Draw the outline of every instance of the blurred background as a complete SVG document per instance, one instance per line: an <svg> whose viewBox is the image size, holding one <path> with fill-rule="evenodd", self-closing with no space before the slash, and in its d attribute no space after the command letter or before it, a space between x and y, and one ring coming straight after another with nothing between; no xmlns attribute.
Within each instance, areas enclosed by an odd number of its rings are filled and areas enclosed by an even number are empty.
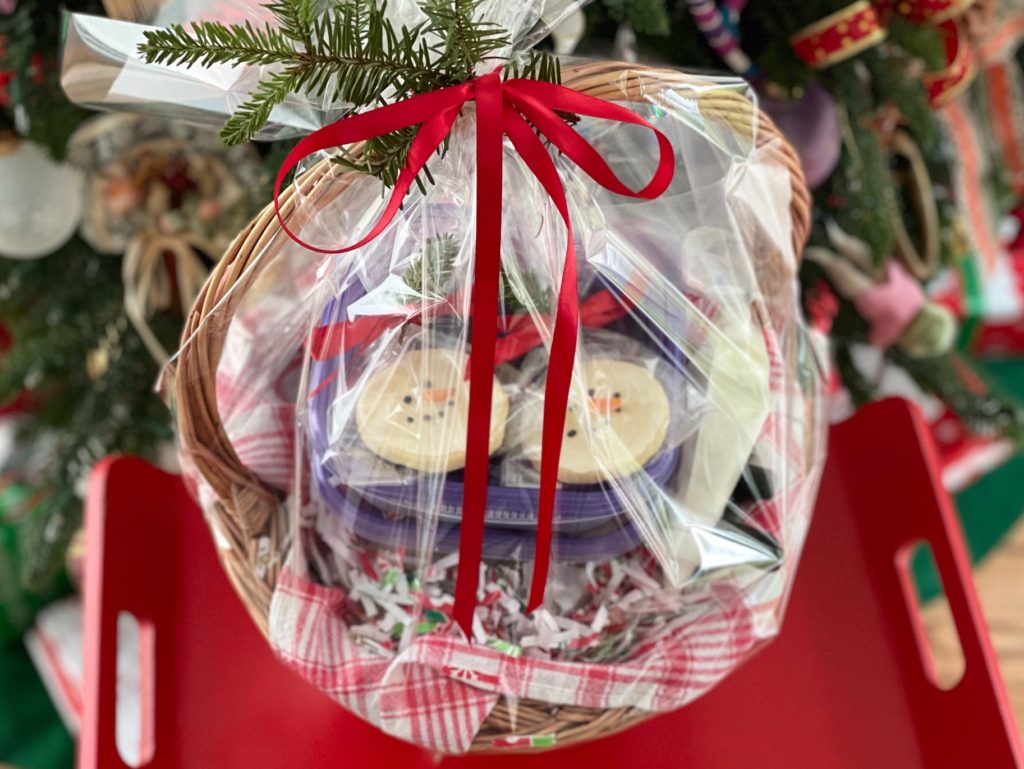
<svg viewBox="0 0 1024 769"><path fill-rule="evenodd" d="M806 319L827 341L832 370L832 419L839 422L869 401L896 394L917 403L929 424L945 487L954 497L976 567L978 588L1019 721L1024 722L1024 488L1024 117L1024 3L1014 0L851 3L839 0L614 0L595 0L542 43L558 51L666 64L745 77L799 153L814 197L813 234L799 275ZM159 373L177 347L184 319L212 266L248 221L272 199L271 181L292 142L284 140L226 148L214 129L175 122L153 112L102 114L93 108L115 105L110 66L120 75L132 46L104 57L69 44L68 11L112 19L130 42L136 24L258 18L261 8L243 0L162 3L157 0L0 0L0 756L0 761L25 769L70 768L81 711L82 614L78 593L87 552L81 534L83 497L91 467L111 453L135 453L173 471L177 467L170 416L157 387ZM954 678L961 663L934 567L922 551L914 566L940 668Z"/></svg>

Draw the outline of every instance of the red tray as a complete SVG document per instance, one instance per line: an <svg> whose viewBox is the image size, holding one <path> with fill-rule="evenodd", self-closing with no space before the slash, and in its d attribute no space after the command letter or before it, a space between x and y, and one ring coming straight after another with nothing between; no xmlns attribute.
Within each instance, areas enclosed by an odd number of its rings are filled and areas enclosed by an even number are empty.
<svg viewBox="0 0 1024 769"><path fill-rule="evenodd" d="M206 525L179 480L132 458L108 459L94 473L87 508L86 640L85 707L79 769L116 769L123 766L115 747L116 620L122 610L134 614L153 643L153 755L147 766L163 769L324 769L332 767L536 767L764 769L1005 769L1024 766L1022 751L971 581L968 558L951 504L937 481L936 460L923 422L909 405L896 400L877 403L832 431L830 455L816 514L781 637L697 704L595 743L537 754L440 759L386 736L353 717L278 663L248 618L218 564ZM907 548L922 539L930 544L944 581L966 660L965 675L952 691L939 690L927 674L915 601L908 596Z"/></svg>

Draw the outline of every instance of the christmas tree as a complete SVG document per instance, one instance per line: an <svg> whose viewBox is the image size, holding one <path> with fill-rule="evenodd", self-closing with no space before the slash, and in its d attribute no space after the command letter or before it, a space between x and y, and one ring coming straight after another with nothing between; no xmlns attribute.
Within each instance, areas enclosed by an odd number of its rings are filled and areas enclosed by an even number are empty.
<svg viewBox="0 0 1024 769"><path fill-rule="evenodd" d="M266 166L254 150L222 157L192 133L163 132L164 122L101 119L69 102L59 83L62 18L66 10L102 14L105 7L95 0L77 0L61 5L42 0L0 3L0 147L0 165L12 174L10 189L23 199L33 190L31 169L62 174L57 190L82 183L85 209L79 234L73 234L74 220L52 248L33 248L31 259L0 258L0 323L10 341L0 358L0 403L19 402L28 412L17 418L17 448L4 471L39 491L37 505L18 514L21 537L20 581L28 588L48 584L61 571L68 542L81 523L83 486L94 463L108 454L126 452L157 460L172 437L169 412L155 389L165 350L177 349L184 314L207 268L268 195ZM2 233L25 233L24 219L0 231L0 257L25 256ZM39 206L61 210L61 202L48 199L43 191ZM70 220L78 198L60 213Z"/></svg>
<svg viewBox="0 0 1024 769"><path fill-rule="evenodd" d="M947 309L925 296L930 282L972 254L964 223L964 200L957 200L954 182L957 158L939 111L957 96L970 77L950 56L952 42L961 42L962 26L952 18L965 4L903 3L899 8L842 0L787 0L753 3L700 0L604 0L588 8L588 32L583 51L606 51L621 39L620 24L635 30L635 47L625 54L659 59L675 65L745 76L762 96L765 110L800 135L807 125L834 120L836 155L831 167L822 168L822 158L830 154L819 140L803 157L809 181L814 187L814 227L800 275L808 318L830 335L840 376L856 404L875 398L877 382L854 363L854 348L878 343L877 319L865 315L866 298L893 286L892 271L909 272L918 283L920 310L903 331L884 346L889 363L907 370L923 390L944 399L974 431L1023 440L1024 414L1014 401L977 384L976 378L955 375L965 367L952 350L956 327Z"/></svg>

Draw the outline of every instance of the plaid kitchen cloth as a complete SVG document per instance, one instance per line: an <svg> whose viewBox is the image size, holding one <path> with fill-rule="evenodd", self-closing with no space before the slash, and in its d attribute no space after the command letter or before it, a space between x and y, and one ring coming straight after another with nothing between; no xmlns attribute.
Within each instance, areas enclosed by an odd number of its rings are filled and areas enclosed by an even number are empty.
<svg viewBox="0 0 1024 769"><path fill-rule="evenodd" d="M303 361L303 350L298 329L286 345L259 331L261 319L245 318L246 322L234 322L229 330L215 380L217 404L224 429L240 462L265 483L287 492L291 490L294 474L296 422L295 405Z"/></svg>
<svg viewBox="0 0 1024 769"><path fill-rule="evenodd" d="M707 691L732 670L776 625L780 582L770 578L767 594L754 590L761 602L752 606L749 596L727 582L710 585L706 604L667 626L626 661L610 664L552 661L547 659L510 656L488 646L437 633L424 634L390 658L366 649L350 639L341 611L347 599L344 591L317 585L286 569L281 575L271 604L270 641L281 658L292 668L352 712L375 724L390 735L447 753L465 752L501 696L598 709L633 707L657 713L681 707ZM494 747L519 745L545 736L510 736L495 740Z"/></svg>

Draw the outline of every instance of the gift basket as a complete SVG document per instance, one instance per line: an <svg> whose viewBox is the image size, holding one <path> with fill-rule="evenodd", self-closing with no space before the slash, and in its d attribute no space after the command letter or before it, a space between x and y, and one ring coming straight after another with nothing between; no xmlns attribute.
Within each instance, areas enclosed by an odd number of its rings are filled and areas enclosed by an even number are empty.
<svg viewBox="0 0 1024 769"><path fill-rule="evenodd" d="M549 747L600 737L704 694L778 629L817 488L824 450L822 372L798 310L795 277L809 222L809 201L796 155L756 106L745 83L623 63L554 61L521 50L552 17L529 3L424 4L424 26L397 26L416 8L357 6L378 38L414 57L419 33L440 63L456 61L460 29L491 30L498 42L473 48L479 59L440 87L392 87L387 99L348 99L360 109L303 139L283 164L277 199L241 233L215 269L188 319L183 345L168 374L185 463L240 597L283 660L347 708L390 734L442 752ZM151 36L147 56L175 64L171 49L191 34L180 28ZM301 39L320 23L282 13L280 29ZM318 86L303 92L326 114L332 93ZM352 5L339 5L336 18L348 24ZM294 183L283 187L284 174L299 165Z"/></svg>

